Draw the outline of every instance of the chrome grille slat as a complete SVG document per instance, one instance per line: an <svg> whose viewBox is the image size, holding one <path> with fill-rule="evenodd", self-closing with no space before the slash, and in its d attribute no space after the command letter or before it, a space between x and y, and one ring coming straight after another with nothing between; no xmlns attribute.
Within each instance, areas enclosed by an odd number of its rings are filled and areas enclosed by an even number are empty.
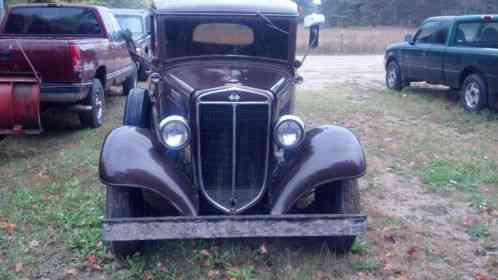
<svg viewBox="0 0 498 280"><path fill-rule="evenodd" d="M230 213L238 213L245 210L257 202L261 198L265 191L268 173L268 165L270 146L271 96L264 95L269 102L202 102L202 96L197 100L198 152L198 170L200 186L208 201L221 210ZM206 94L216 94L217 90ZM252 93L262 95L261 93Z"/></svg>

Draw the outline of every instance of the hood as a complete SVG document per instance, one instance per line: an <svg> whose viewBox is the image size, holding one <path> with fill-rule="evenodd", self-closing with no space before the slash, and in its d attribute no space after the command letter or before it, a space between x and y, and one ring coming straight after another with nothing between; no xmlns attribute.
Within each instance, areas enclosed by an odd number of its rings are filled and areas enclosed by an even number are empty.
<svg viewBox="0 0 498 280"><path fill-rule="evenodd" d="M201 91L231 85L236 85L260 89L270 91L275 91L280 85L289 80L291 76L283 67L261 63L250 63L238 61L239 62L213 62L207 63L182 65L171 69L166 72L166 77L185 89L190 92Z"/></svg>
<svg viewBox="0 0 498 280"><path fill-rule="evenodd" d="M390 45L386 48L386 51L396 50L397 49L401 49L409 45L407 42L397 42L399 43L394 43Z"/></svg>

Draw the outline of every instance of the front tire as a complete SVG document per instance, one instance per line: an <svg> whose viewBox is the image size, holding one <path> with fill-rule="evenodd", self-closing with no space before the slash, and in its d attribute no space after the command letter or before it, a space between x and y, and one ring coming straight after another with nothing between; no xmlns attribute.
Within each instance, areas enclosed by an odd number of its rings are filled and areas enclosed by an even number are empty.
<svg viewBox="0 0 498 280"><path fill-rule="evenodd" d="M151 105L149 96L147 90L139 88L133 88L127 98L124 111L124 115L123 124L129 126L133 126L148 129L151 123L150 121Z"/></svg>
<svg viewBox="0 0 498 280"><path fill-rule="evenodd" d="M361 210L360 201L360 196L358 180L345 180L324 185L324 186L319 187L315 193L316 206L319 213L328 214L359 214ZM356 236L342 236L338 237L327 237L327 243L329 248L337 253L342 254L350 252L352 247L356 240Z"/></svg>
<svg viewBox="0 0 498 280"><path fill-rule="evenodd" d="M140 189L136 189L123 187L119 187L107 186L106 211L106 218L134 218L143 216L144 212L144 203L142 191ZM143 246L143 242L139 241L112 241L110 244L111 250L114 255L118 257L124 257L132 255L141 250Z"/></svg>
<svg viewBox="0 0 498 280"><path fill-rule="evenodd" d="M392 60L394 61L389 62L389 63L386 70L386 85L389 89L397 91L401 91L402 90L404 86L401 74L401 69L399 65L396 61Z"/></svg>
<svg viewBox="0 0 498 280"><path fill-rule="evenodd" d="M127 78L123 84L123 95L125 95L125 96L129 94L131 90L137 87L138 79L137 68L135 67L132 74Z"/></svg>
<svg viewBox="0 0 498 280"><path fill-rule="evenodd" d="M94 79L88 95L82 104L92 107L90 111L86 111L79 114L80 120L83 126L92 128L96 128L100 127L103 123L103 117L105 105L105 93L103 87L99 79Z"/></svg>
<svg viewBox="0 0 498 280"><path fill-rule="evenodd" d="M484 80L480 75L476 74L468 75L464 81L461 93L461 98L464 109L469 112L478 112L487 106L488 96L488 88Z"/></svg>

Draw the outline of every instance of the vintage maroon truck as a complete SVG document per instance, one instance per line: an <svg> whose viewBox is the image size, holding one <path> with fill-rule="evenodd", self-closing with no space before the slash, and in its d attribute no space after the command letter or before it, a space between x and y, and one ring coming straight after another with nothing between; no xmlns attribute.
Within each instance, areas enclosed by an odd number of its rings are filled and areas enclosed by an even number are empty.
<svg viewBox="0 0 498 280"><path fill-rule="evenodd" d="M114 85L123 85L125 94L136 86L137 80L136 64L132 59L127 47L125 32L120 27L116 19L107 8L87 5L36 4L38 5L18 5L9 9L1 25L0 44L0 135L41 133L39 114L47 108L56 107L78 112L83 126L97 128L103 123L104 99L105 90Z"/></svg>

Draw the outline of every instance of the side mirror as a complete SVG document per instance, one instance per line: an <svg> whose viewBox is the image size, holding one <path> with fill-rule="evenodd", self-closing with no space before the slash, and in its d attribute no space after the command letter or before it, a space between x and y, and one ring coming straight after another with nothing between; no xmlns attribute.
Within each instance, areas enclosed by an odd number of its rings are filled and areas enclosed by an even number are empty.
<svg viewBox="0 0 498 280"><path fill-rule="evenodd" d="M406 34L404 39L405 41L406 42L410 44L414 44L413 35L411 34Z"/></svg>
<svg viewBox="0 0 498 280"><path fill-rule="evenodd" d="M314 14L309 15L304 18L304 27L310 29L310 32L308 46L313 49L318 47L319 45L320 29L320 25L324 23L325 21L325 16L322 14L312 13Z"/></svg>

